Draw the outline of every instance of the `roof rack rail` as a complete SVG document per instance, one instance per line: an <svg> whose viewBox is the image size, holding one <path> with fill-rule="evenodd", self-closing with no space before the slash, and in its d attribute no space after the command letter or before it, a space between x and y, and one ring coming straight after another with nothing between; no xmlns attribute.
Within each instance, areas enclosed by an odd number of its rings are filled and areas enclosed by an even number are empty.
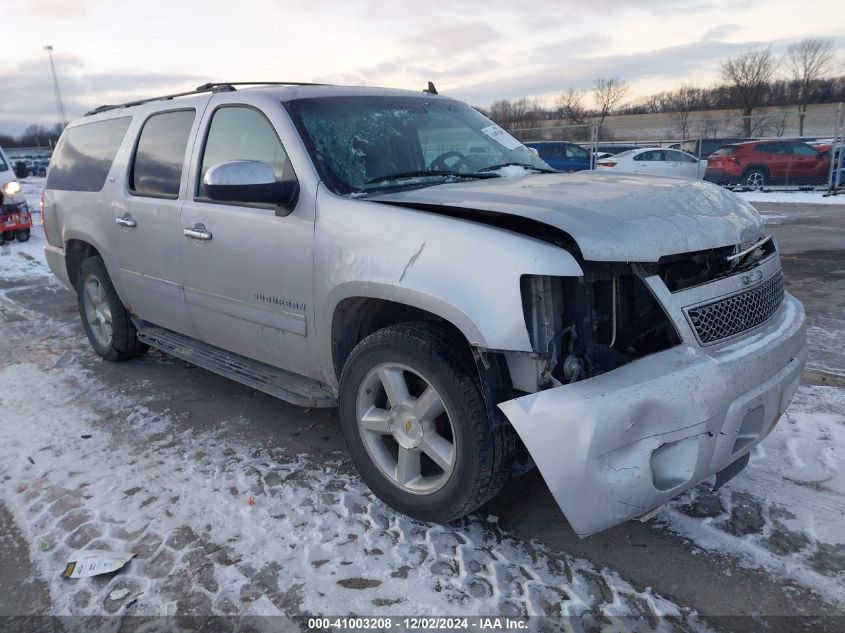
<svg viewBox="0 0 845 633"><path fill-rule="evenodd" d="M84 116L89 116L106 111L140 105L146 103L157 101L170 100L179 97L194 95L209 92L230 92L236 90L235 86L266 85L307 86L316 86L327 85L315 83L270 81L268 82L211 82L200 85L194 90L143 99L120 104L108 104L99 106L87 112Z"/></svg>

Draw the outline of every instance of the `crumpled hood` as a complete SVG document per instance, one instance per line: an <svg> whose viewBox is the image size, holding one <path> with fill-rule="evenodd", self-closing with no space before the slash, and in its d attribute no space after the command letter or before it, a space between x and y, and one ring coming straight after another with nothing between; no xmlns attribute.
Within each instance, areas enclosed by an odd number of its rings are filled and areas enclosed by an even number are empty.
<svg viewBox="0 0 845 633"><path fill-rule="evenodd" d="M729 191L704 181L630 174L611 174L584 171L570 174L540 174L452 183L374 196L373 201L412 205L428 205L493 212L523 217L555 227L568 233L578 245L585 260L604 261L653 262L665 255L696 251L739 244L757 239L763 235L763 221L753 207Z"/></svg>

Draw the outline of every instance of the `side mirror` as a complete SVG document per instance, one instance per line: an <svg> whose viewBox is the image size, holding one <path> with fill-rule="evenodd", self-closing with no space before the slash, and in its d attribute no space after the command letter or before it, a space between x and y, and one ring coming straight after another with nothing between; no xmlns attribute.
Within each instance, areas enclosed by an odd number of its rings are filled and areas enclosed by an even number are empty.
<svg viewBox="0 0 845 633"><path fill-rule="evenodd" d="M208 169L203 179L203 184L209 198L216 201L267 204L271 204L277 207L276 215L285 216L290 214L295 207L299 191L298 180L277 181L273 167L260 161L236 160L216 164Z"/></svg>

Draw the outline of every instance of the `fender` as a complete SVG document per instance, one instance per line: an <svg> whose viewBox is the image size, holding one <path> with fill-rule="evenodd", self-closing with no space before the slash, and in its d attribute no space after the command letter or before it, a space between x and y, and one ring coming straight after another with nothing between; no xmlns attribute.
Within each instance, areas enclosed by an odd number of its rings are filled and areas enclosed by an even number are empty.
<svg viewBox="0 0 845 633"><path fill-rule="evenodd" d="M460 219L358 199L336 196L321 186L318 192L318 217L315 240L315 312L320 361L327 380L335 376L331 348L331 320L338 304L346 298L359 297L389 300L422 309L437 315L455 325L474 347L499 350L532 351L523 315L520 281L522 275L582 276L583 272L573 255L561 248L517 233Z"/></svg>

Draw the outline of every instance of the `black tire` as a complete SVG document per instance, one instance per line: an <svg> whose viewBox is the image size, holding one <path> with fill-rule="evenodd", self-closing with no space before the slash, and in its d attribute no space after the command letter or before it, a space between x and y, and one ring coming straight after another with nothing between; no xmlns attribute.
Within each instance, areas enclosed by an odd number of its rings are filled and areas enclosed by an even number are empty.
<svg viewBox="0 0 845 633"><path fill-rule="evenodd" d="M25 242L29 240L30 236L30 229L22 229L17 232L17 240L20 242Z"/></svg>
<svg viewBox="0 0 845 633"><path fill-rule="evenodd" d="M5 245L6 242L4 234L1 231L0 233L0 246Z"/></svg>
<svg viewBox="0 0 845 633"><path fill-rule="evenodd" d="M6 241L11 242L15 240L16 235L16 231L5 231L3 235Z"/></svg>
<svg viewBox="0 0 845 633"><path fill-rule="evenodd" d="M76 286L78 294L78 304L83 327L94 350L103 358L110 361L118 361L137 357L144 353L149 347L137 339L137 331L129 315L117 294L111 281L104 262L100 256L93 256L84 260L78 271ZM85 313L83 282L91 276L95 277L104 290L112 320L112 330L110 341L106 344L102 344L94 334Z"/></svg>
<svg viewBox="0 0 845 633"><path fill-rule="evenodd" d="M343 368L340 385L339 404L342 431L350 454L361 476L375 494L394 509L419 520L443 523L459 518L473 511L499 492L507 480L515 445L509 427L493 425L489 419L474 366L456 352L465 341L457 341L441 328L423 321L390 326L369 335L354 348ZM416 494L403 490L386 477L370 458L358 428L357 405L359 386L372 369L381 363L400 363L420 372L439 393L450 415L455 436L456 456L454 468L443 486L431 493Z"/></svg>
<svg viewBox="0 0 845 633"><path fill-rule="evenodd" d="M768 169L761 167L750 167L744 171L739 184L743 188L749 190L759 190L763 188L768 184L770 179Z"/></svg>

